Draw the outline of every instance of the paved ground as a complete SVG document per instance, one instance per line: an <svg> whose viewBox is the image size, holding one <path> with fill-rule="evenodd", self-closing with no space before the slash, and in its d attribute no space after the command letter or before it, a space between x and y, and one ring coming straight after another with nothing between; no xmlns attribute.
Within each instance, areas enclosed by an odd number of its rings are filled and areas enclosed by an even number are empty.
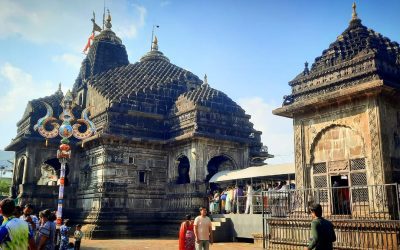
<svg viewBox="0 0 400 250"><path fill-rule="evenodd" d="M177 239L124 239L102 240L87 240L83 239L81 246L82 250L108 249L125 250L178 250L178 243ZM259 250L263 248L255 247L252 243L244 243L236 242L234 243L216 243L211 246L209 250Z"/></svg>

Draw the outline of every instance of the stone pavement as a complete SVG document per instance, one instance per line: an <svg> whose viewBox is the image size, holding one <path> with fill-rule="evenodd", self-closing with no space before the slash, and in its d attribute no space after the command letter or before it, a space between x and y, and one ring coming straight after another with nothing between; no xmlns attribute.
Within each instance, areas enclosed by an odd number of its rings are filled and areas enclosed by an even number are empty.
<svg viewBox="0 0 400 250"><path fill-rule="evenodd" d="M122 250L178 250L178 239L171 239L159 238L157 239L121 239L99 240L91 240L83 239L81 246L81 250L111 249ZM209 250L259 250L263 248L255 247L253 243L232 242L227 243L216 243L211 246Z"/></svg>

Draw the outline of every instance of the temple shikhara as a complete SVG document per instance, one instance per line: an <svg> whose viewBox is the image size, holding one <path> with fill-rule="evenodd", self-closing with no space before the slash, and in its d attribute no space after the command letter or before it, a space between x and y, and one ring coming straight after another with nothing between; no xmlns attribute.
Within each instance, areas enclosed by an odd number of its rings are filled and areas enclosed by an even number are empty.
<svg viewBox="0 0 400 250"><path fill-rule="evenodd" d="M283 105L272 112L277 115L292 118L294 133L296 186L299 190L291 196L293 204L287 216L294 218L303 217L310 202L317 202L324 206L324 216L332 220L337 231L338 241L335 246L345 249L398 249L399 237L399 200L397 183L400 183L400 50L398 43L363 25L353 3L353 12L349 25L309 68L307 62L303 71L288 83L292 90L291 94L284 97ZM269 221L272 230L271 245L276 244L274 249L289 242L295 242L299 245L306 243L308 220L295 226L305 234L300 237L291 235L288 231L282 233L288 225L284 220L277 218ZM281 235L274 234L280 230Z"/></svg>
<svg viewBox="0 0 400 250"><path fill-rule="evenodd" d="M399 44L364 26L358 17L354 6L352 18L348 27L315 61L309 70L307 62L304 70L289 83L292 89L292 93L284 98L283 107L274 110L274 114L292 118L294 122L296 181L297 187L308 187L319 188L331 186L338 177L345 176L342 180L347 180L344 186L386 184L400 181L400 105L399 101L400 75L400 51Z"/></svg>
<svg viewBox="0 0 400 250"><path fill-rule="evenodd" d="M95 135L80 141L71 138L72 155L66 166L64 198L64 217L83 224L88 237L158 235L174 224L173 234L177 223L188 212L197 213L199 207L207 203L206 193L209 179L220 170L231 170L260 165L270 155L260 141L261 132L256 130L244 110L224 93L211 87L206 77L202 80L192 73L175 65L159 50L157 38L153 41L151 50L135 63L129 63L126 49L121 40L112 30L111 17L109 13L104 30L94 23L92 41L71 92L63 93L60 88L53 95L30 101L18 125L17 135L5 150L16 152L14 177L12 184L12 196L19 199L20 204L32 203L38 207L57 208L58 180L61 166L56 156L60 138L49 139L48 143L33 129L36 122L47 113L43 102L50 104L56 118L62 110L60 104L64 98L73 98L74 116L79 118L81 110L90 107L91 118L97 130Z"/></svg>

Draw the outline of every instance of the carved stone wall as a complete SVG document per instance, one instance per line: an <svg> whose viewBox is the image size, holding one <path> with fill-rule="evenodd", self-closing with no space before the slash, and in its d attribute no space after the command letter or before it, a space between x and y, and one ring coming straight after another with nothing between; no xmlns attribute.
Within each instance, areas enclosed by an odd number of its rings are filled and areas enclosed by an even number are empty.
<svg viewBox="0 0 400 250"><path fill-rule="evenodd" d="M306 186L311 187L309 175L312 164L320 162L331 162L327 166L337 166L342 161L347 164L349 159L365 158L368 175L368 184L380 184L384 182L383 175L381 140L378 107L374 98L370 98L360 99L318 108L315 112L295 116L294 127L295 151L296 177L296 183L298 187Z"/></svg>
<svg viewBox="0 0 400 250"><path fill-rule="evenodd" d="M379 100L379 115L381 118L382 148L383 165L385 176L384 176L386 184L387 183L395 182L400 183L400 105L398 101L398 98L389 96L381 96Z"/></svg>

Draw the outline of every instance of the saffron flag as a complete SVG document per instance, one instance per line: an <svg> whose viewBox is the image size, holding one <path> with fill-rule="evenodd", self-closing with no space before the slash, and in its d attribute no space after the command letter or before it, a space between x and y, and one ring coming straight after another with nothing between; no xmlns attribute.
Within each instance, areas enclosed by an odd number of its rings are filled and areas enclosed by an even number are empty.
<svg viewBox="0 0 400 250"><path fill-rule="evenodd" d="M87 54L86 53L89 48L90 48L91 44L94 39L94 32L93 32L88 39L87 43L83 50L83 53Z"/></svg>

